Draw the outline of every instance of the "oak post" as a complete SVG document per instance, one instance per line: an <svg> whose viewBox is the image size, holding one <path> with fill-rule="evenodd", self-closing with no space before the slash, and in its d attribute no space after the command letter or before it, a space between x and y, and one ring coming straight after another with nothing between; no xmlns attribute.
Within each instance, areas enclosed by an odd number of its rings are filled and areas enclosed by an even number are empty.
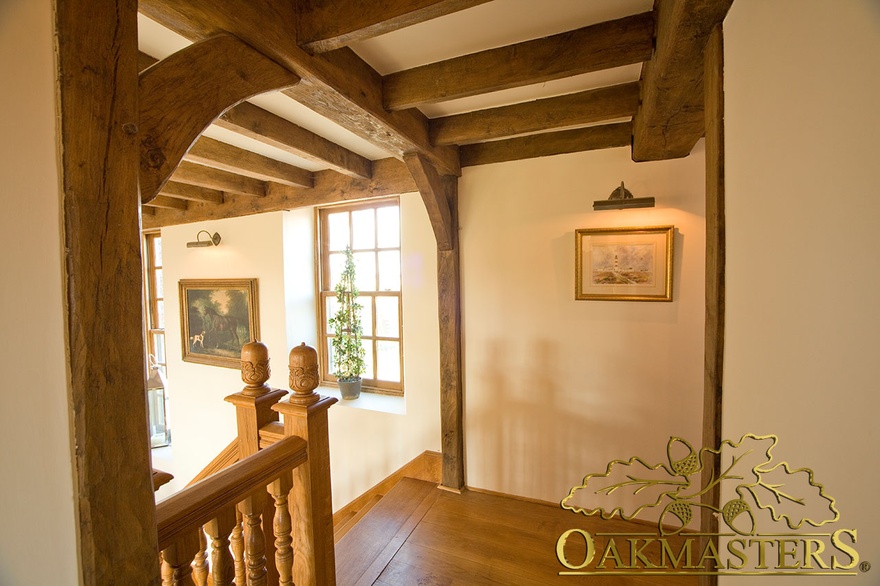
<svg viewBox="0 0 880 586"><path fill-rule="evenodd" d="M65 266L66 345L69 387L67 399L70 405L74 464L74 496L78 513L77 545L82 585L158 583L160 578L154 502L146 424L144 353L142 335L140 228L137 168L138 83L137 0L56 0L54 13L57 48L60 152L60 178L62 191L63 259Z"/></svg>
<svg viewBox="0 0 880 586"><path fill-rule="evenodd" d="M329 447L328 408L337 402L336 398L319 396L314 390L318 383L315 370L311 365L304 367L300 354L301 349L293 349L290 354L290 379L294 394L286 401L276 403L272 408L283 415L285 436L298 436L308 441L308 458L307 462L293 470L293 489L291 493L294 516L294 546L293 579L296 586L336 586Z"/></svg>

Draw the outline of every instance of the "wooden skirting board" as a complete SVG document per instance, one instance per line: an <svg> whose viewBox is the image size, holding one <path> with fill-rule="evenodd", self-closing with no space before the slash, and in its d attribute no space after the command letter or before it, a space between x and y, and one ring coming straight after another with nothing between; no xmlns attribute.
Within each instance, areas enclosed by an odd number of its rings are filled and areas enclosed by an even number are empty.
<svg viewBox="0 0 880 586"><path fill-rule="evenodd" d="M360 511L386 494L404 477L408 477L431 482L439 483L441 479L442 457L440 453L432 451L426 451L421 454L355 499L335 512L333 516L335 527L354 516Z"/></svg>

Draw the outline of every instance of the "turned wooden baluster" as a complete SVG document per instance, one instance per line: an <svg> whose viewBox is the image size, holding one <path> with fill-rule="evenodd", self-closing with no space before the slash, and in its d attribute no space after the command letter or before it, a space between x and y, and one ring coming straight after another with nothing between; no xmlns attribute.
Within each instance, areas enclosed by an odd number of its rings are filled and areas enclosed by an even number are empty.
<svg viewBox="0 0 880 586"><path fill-rule="evenodd" d="M235 572L235 582L237 586L246 586L246 567L244 559L244 542L242 518L240 511L236 510L236 521L231 534L230 541L230 547L233 559Z"/></svg>
<svg viewBox="0 0 880 586"><path fill-rule="evenodd" d="M200 528L198 532L199 540L199 550L193 561L193 579L197 586L207 586L208 582L208 574L209 570L208 566L207 541L203 530Z"/></svg>
<svg viewBox="0 0 880 586"><path fill-rule="evenodd" d="M162 586L172 586L173 574L173 569L169 563L165 561L164 556L160 552L160 569L162 582Z"/></svg>
<svg viewBox="0 0 880 586"><path fill-rule="evenodd" d="M275 539L275 562L279 577L279 586L293 586L293 554L291 529L292 531L292 521L288 501L288 495L292 487L292 481L290 473L286 473L269 485L269 492L274 499L275 509L273 524Z"/></svg>
<svg viewBox="0 0 880 586"><path fill-rule="evenodd" d="M229 536L236 524L236 514L234 508L226 508L204 526L206 532L211 539L212 552L211 557L211 574L213 581L213 586L232 586L235 576L234 563L230 551L230 541Z"/></svg>
<svg viewBox="0 0 880 586"><path fill-rule="evenodd" d="M188 533L162 552L164 560L171 568L169 585L173 586L195 586L192 574L192 562L199 549L199 540L197 531L193 531Z"/></svg>
<svg viewBox="0 0 880 586"><path fill-rule="evenodd" d="M267 586L267 567L265 539L261 522L261 516L266 504L266 493L261 491L253 494L241 502L239 506L242 513L245 525L245 556L247 568L247 586Z"/></svg>

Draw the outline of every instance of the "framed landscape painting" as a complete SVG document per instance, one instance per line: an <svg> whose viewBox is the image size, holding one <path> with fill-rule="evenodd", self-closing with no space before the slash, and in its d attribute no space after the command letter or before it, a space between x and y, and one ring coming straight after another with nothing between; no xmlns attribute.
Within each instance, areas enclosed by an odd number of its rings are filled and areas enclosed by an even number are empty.
<svg viewBox="0 0 880 586"><path fill-rule="evenodd" d="M575 300L665 301L672 301L672 282L674 226L658 226L654 227L582 229L576 230L576 269Z"/></svg>
<svg viewBox="0 0 880 586"><path fill-rule="evenodd" d="M239 369L242 346L250 341L259 339L258 296L257 279L226 279L222 280L179 280L179 289L181 318L182 356L184 361Z"/></svg>

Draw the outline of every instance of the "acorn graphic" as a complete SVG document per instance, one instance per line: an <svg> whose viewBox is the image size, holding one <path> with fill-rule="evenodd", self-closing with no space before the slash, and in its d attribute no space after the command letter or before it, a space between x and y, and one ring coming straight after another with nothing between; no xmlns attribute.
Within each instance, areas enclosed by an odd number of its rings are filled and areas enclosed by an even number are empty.
<svg viewBox="0 0 880 586"><path fill-rule="evenodd" d="M667 444L667 454L671 468L675 474L687 477L701 469L701 463L698 455L687 441L673 436ZM673 451L680 452L682 451L676 448L677 444L681 444L687 450L687 454L681 459L673 459Z"/></svg>
<svg viewBox="0 0 880 586"><path fill-rule="evenodd" d="M692 508L691 503L678 500L673 500L664 508L659 521L662 535L673 535L677 534L689 524L693 517Z"/></svg>
<svg viewBox="0 0 880 586"><path fill-rule="evenodd" d="M741 499L734 499L727 502L723 507L721 512L724 521L732 530L741 535L752 535L755 530L755 520L749 504ZM733 523L737 521L736 525Z"/></svg>

